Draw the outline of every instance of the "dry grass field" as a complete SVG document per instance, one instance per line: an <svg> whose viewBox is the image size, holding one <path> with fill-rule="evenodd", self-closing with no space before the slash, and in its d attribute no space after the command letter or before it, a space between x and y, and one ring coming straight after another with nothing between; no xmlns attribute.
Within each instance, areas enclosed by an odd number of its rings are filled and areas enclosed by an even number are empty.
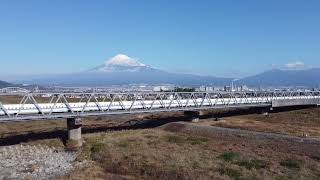
<svg viewBox="0 0 320 180"><path fill-rule="evenodd" d="M260 114L256 114L237 116L227 117L220 121L213 121L210 119L201 121L200 124L207 125L223 127L241 129L256 131L267 132L291 135L305 137L303 136L316 137L320 137L320 108L311 108L307 109L304 109L285 112L270 113L267 117Z"/></svg>
<svg viewBox="0 0 320 180"><path fill-rule="evenodd" d="M319 147L310 153L291 142L253 140L244 136L227 136L215 134L208 136L197 133L169 130L164 127L152 128L162 124L154 124L146 126L134 126L130 128L131 121L138 122L144 119L150 119L169 122L181 120L187 120L180 114L166 114L125 116L119 117L115 122L115 117L97 118L90 118L86 120L83 129L84 144L76 161L89 162L87 166L80 169L76 169L68 175L57 179L193 179L320 179L320 154L317 154ZM320 109L314 108L271 114L267 117L257 114L227 117L220 121L214 121L214 119L204 119L194 125L208 127L224 127L298 136L308 135L315 138L320 138ZM65 135L66 121L36 121L27 122L0 124L1 141L5 144L15 139L18 143L37 144L43 144L64 149L64 141L58 137ZM25 136L29 137L21 141L16 140Z"/></svg>
<svg viewBox="0 0 320 180"><path fill-rule="evenodd" d="M211 138L189 134L168 132L158 128L156 129L134 130L121 131L108 133L98 133L85 135L84 139L86 143L78 159L79 161L88 160L93 161L88 171L87 168L77 170L62 179L88 179L92 178L99 179L103 179L106 177L124 179L320 179L320 157L315 157L293 152L289 152L285 149L277 148L277 143L272 144L274 147L259 141L254 142L239 138L209 137Z"/></svg>

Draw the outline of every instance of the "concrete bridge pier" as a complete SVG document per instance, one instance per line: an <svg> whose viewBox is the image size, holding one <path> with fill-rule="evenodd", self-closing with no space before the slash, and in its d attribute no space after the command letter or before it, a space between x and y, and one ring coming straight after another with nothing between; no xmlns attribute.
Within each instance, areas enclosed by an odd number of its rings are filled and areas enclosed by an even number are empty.
<svg viewBox="0 0 320 180"><path fill-rule="evenodd" d="M199 122L200 115L201 116L203 116L203 111L184 111L184 115L188 117L188 119L192 122Z"/></svg>
<svg viewBox="0 0 320 180"><path fill-rule="evenodd" d="M67 122L68 136L67 146L71 148L75 148L80 147L82 146L81 129L82 124L81 120L82 119L78 117L75 117L71 118L67 118Z"/></svg>

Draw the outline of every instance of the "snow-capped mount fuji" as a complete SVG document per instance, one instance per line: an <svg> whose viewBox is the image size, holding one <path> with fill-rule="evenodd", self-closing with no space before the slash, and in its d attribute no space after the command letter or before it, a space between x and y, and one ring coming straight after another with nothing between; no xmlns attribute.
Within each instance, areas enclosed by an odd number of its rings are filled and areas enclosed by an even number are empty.
<svg viewBox="0 0 320 180"><path fill-rule="evenodd" d="M231 79L229 78L220 78L209 76L201 76L188 74L184 74L172 73L157 69L150 66L142 63L135 59L123 54L119 54L110 59L103 64L92 69L83 72L68 74L51 76L50 78L33 79L30 81L18 81L23 83L44 85L75 86L95 86L93 87L102 86L117 85L140 84L158 85L161 84L172 84L184 86L195 86L215 84L216 85L224 85L230 83Z"/></svg>
<svg viewBox="0 0 320 180"><path fill-rule="evenodd" d="M157 69L142 63L136 59L123 54L120 54L113 57L101 65L89 70L81 72L57 75L38 76L22 80L15 81L15 83L24 84L35 84L45 86L51 85L62 86L92 86L90 87L117 85L140 84L158 85L161 84L173 84L179 86L194 86L211 85L218 86L229 85L234 78L222 78L211 76L203 76L187 74L172 73ZM319 78L320 74L320 68L312 68L314 69L296 70L275 70L269 71L253 76L240 79L237 83L256 87L272 87L295 86L320 87L320 82ZM0 88L3 87L8 86L8 83L0 82Z"/></svg>
<svg viewBox="0 0 320 180"><path fill-rule="evenodd" d="M101 65L89 70L88 72L95 73L104 73L123 72L143 72L156 71L160 71L148 65L144 64L140 62L136 59L123 54L119 54L115 56Z"/></svg>

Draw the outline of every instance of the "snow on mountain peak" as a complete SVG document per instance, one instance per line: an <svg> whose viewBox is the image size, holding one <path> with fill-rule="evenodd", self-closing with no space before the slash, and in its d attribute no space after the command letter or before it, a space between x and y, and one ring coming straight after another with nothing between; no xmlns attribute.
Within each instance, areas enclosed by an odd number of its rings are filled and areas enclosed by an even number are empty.
<svg viewBox="0 0 320 180"><path fill-rule="evenodd" d="M139 62L137 59L133 58L130 57L124 54L119 54L106 61L105 64L107 66L115 66L113 65L118 66L147 66L144 64Z"/></svg>
<svg viewBox="0 0 320 180"><path fill-rule="evenodd" d="M140 62L136 59L128 56L124 54L119 54L111 58L102 65L99 66L91 70L88 71L91 72L136 72L147 71L156 70L149 66L144 64Z"/></svg>

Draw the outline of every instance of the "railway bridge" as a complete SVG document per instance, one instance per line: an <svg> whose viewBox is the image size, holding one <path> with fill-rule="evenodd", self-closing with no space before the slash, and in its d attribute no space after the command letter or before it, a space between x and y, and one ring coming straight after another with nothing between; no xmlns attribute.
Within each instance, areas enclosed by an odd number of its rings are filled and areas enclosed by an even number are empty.
<svg viewBox="0 0 320 180"><path fill-rule="evenodd" d="M81 145L81 117L143 113L178 111L183 111L188 115L195 119L200 115L202 110L224 108L251 107L264 107L269 108L293 106L308 105L320 105L320 91L310 91L306 92L294 91L277 92L263 91L257 91L253 92L137 92L115 93L59 93L55 92L37 93L4 93L0 94L0 122L7 122L54 119L63 118L67 119L68 131L69 139L77 141Z"/></svg>

